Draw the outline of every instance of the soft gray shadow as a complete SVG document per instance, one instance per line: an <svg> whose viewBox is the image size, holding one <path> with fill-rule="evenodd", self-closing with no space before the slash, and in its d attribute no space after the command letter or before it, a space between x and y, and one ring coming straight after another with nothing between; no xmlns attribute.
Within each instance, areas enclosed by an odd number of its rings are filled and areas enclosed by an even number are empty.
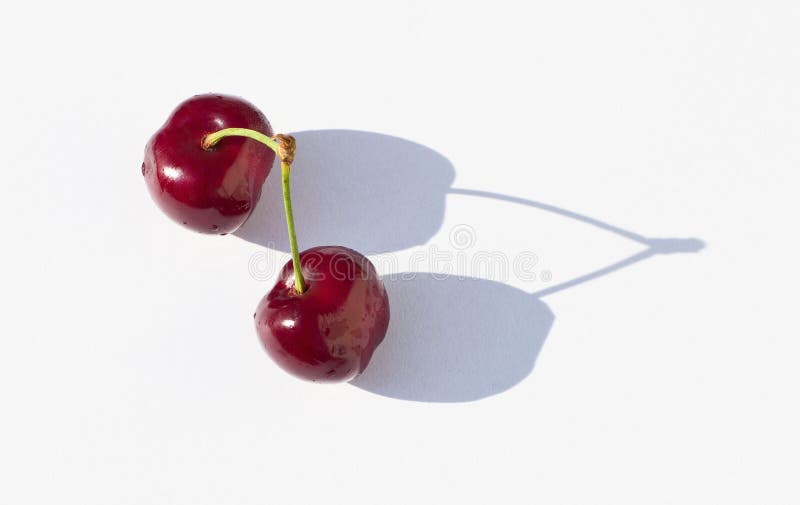
<svg viewBox="0 0 800 505"><path fill-rule="evenodd" d="M706 244L698 238L650 238L578 213L540 202L483 191L452 188L449 193L515 203L553 213L600 228L641 244L642 250L617 262L530 294L503 284L486 280L416 273L383 277L392 303L392 317L387 337L378 348L364 374L350 382L355 386L377 394L400 399L433 402L458 402L473 401L505 391L529 375L555 318L542 297L591 281L658 255L698 253Z"/></svg>
<svg viewBox="0 0 800 505"><path fill-rule="evenodd" d="M531 294L501 283L487 280L423 273L407 273L383 277L391 302L391 320L387 336L376 351L370 364L362 375L351 381L352 385L379 395L406 400L433 402L464 402L477 400L503 392L526 378L532 371L539 353L556 317L541 297L591 281L659 254L696 253L706 245L701 240L692 238L644 239L646 247L640 252L597 270Z"/></svg>
<svg viewBox="0 0 800 505"><path fill-rule="evenodd" d="M431 402L460 402L476 400L505 391L529 375L555 318L542 297L597 279L657 255L699 252L706 244L697 238L651 238L555 205L513 196L472 189L451 187L456 171L445 157L426 147L404 139L370 132L347 130L322 130L293 133L299 144L292 171L292 188L295 218L301 247L340 244L370 254L391 252L427 243L442 227L447 195L511 202L579 221L642 244L642 249L634 255L532 294L493 281L418 273L401 274L383 278L391 300L392 315L388 333L364 374L351 382L354 386L388 397ZM235 235L261 246L288 251L279 175L269 176L254 214Z"/></svg>
<svg viewBox="0 0 800 505"><path fill-rule="evenodd" d="M402 399L432 402L463 402L475 400L507 390L529 375L554 320L554 315L545 303L528 293L501 283L479 279L419 273L408 273L383 277L391 302L392 317L387 337L378 348L365 372L351 382L354 386L385 396Z"/></svg>
<svg viewBox="0 0 800 505"><path fill-rule="evenodd" d="M367 254L391 252L427 243L443 225L446 194L455 176L452 164L445 157L426 147L404 139L376 133L350 130L320 130L291 133L297 139L297 152L292 168L292 186L293 208L301 249L322 245L341 244ZM262 196L252 215L234 235L251 242L284 252L289 251L278 170L275 166L262 191Z"/></svg>
<svg viewBox="0 0 800 505"><path fill-rule="evenodd" d="M634 264L659 254L696 253L705 248L705 242L697 238L654 238L645 236L579 213L549 204L513 196L478 190L453 188L448 192L451 194L468 196L492 200L509 202L546 211L596 227L636 242L642 245L644 249L629 257L599 269L536 292L535 295L541 297L590 281Z"/></svg>

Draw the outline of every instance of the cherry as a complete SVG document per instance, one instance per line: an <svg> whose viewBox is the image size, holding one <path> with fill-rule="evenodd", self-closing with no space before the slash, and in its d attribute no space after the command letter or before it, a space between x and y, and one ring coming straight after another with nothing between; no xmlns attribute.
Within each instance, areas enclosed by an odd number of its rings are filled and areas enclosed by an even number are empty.
<svg viewBox="0 0 800 505"><path fill-rule="evenodd" d="M254 315L257 332L269 355L285 370L299 377L313 381L334 382L350 380L365 370L375 349L383 340L389 324L389 304L385 289L372 263L357 251L338 246L316 247L300 253L297 243L290 192L290 171L296 147L294 137L280 134L271 137L262 131L246 127L215 123L223 129L215 129L205 119L221 115L208 113L222 102L235 101L226 112L250 105L237 99L194 97L179 107L164 127L148 145L145 174L157 184L154 196L168 195L158 202L169 213L215 219L225 214L218 209L182 204L178 207L169 183L177 179L176 188L185 187L190 196L215 194L204 203L215 202L228 177L248 190L245 196L252 197L245 212L238 214L239 220L229 220L226 226L214 224L220 230L235 229L247 218L256 201L269 166L262 162L273 160L251 146L272 150L280 157L282 189L292 259L281 271L276 285L261 301ZM221 179L198 171L203 166L211 173L223 172ZM264 177L258 176L258 188L249 184L262 171ZM250 120L263 119L257 112ZM178 170L179 174L172 178L170 170ZM210 184L216 184L214 191L207 191ZM172 159L180 159L184 164L179 164Z"/></svg>
<svg viewBox="0 0 800 505"><path fill-rule="evenodd" d="M221 129L232 128L246 128L270 137L273 132L265 116L253 105L238 97L206 94L195 96L183 102L175 109L162 127L155 133L146 146L142 172L151 195L160 208L171 218L189 228L202 233L225 234L237 230L249 217L260 197L262 186L273 165L275 154L269 146L242 138L231 138L219 145L212 147L202 145L206 136Z"/></svg>
<svg viewBox="0 0 800 505"><path fill-rule="evenodd" d="M301 378L318 382L332 382L347 381L364 371L375 349L383 341L389 322L389 305L386 291L372 263L358 252L337 245L311 248L299 254L303 277L308 280L305 291L301 294L296 291L293 265L291 261L284 266L274 287L260 302L254 315L256 330L268 354L285 370Z"/></svg>

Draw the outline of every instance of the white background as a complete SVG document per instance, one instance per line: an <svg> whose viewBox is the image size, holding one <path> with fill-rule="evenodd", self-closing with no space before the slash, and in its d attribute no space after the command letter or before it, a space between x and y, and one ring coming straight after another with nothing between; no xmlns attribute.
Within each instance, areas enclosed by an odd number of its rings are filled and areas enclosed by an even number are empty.
<svg viewBox="0 0 800 505"><path fill-rule="evenodd" d="M0 502L7 504L538 503L577 504L796 503L800 501L797 294L800 79L800 6L790 1L567 2L339 2L316 3L4 2L0 14L0 138L3 181L0 281ZM300 247L331 241L393 258L380 269L451 272L429 261L411 263L416 252L537 254L536 280L484 271L464 272L480 280L386 279L392 298L392 329L365 376L353 385L319 386L296 381L271 364L253 333L252 311L275 277L269 266L284 260L253 236L273 225L279 253L284 217L263 210L281 205L274 172L265 188L259 224L227 238L193 234L168 221L149 199L140 172L144 143L182 99L208 90L236 94L258 104L278 131L296 133L300 142L295 184ZM528 199L528 204L457 194L452 187ZM455 247L450 232L462 224L476 241L464 250ZM582 276L588 278L541 295L541 291Z"/></svg>

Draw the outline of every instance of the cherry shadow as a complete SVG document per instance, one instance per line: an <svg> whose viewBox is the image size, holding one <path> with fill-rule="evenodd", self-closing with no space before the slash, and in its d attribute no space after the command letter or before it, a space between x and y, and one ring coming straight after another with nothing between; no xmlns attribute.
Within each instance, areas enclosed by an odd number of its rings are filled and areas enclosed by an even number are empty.
<svg viewBox="0 0 800 505"><path fill-rule="evenodd" d="M533 369L540 351L555 320L555 315L542 299L546 296L604 276L659 254L696 253L705 246L701 240L691 238L645 239L648 244L643 250L618 262L531 294L496 281L423 273L394 274L382 277L391 301L391 320L386 338L376 351L370 364L362 375L351 381L352 385L379 395L400 399L430 402L464 402L477 400L503 392L525 379Z"/></svg>
<svg viewBox="0 0 800 505"><path fill-rule="evenodd" d="M365 372L350 383L355 386L380 395L401 399L431 402L463 402L475 400L505 391L521 381L531 373L540 350L556 317L545 303L528 293L501 283L482 279L435 275L426 273L406 273L383 278L391 303L391 322L386 338L378 348Z"/></svg>
<svg viewBox="0 0 800 505"><path fill-rule="evenodd" d="M293 210L298 232L298 240L304 249L320 245L342 244L366 254L393 252L427 243L442 226L445 209L445 196L455 176L454 167L445 157L428 148L410 141L382 134L349 130L320 130L292 132L298 146L292 169L292 188ZM289 251L279 177L275 166L273 172L265 184L260 201L251 216L235 235L250 242L284 252Z"/></svg>
<svg viewBox="0 0 800 505"><path fill-rule="evenodd" d="M456 172L447 158L420 144L383 134L349 130L323 130L292 133L299 143L292 174L294 212L303 249L318 245L340 244L368 254L387 253L425 244L442 228L447 196L452 195L509 202L573 219L639 243L643 248L632 256L532 294L495 281L413 272L383 277L391 302L391 320L386 339L377 349L367 370L350 384L370 392L393 398L430 402L462 402L478 400L507 390L529 376L556 317L541 298L596 279L658 255L700 252L706 244L696 238L651 238L548 203L478 190L451 187ZM272 176L267 179L260 201L252 216L234 235L253 243L284 252L288 251L279 177Z"/></svg>

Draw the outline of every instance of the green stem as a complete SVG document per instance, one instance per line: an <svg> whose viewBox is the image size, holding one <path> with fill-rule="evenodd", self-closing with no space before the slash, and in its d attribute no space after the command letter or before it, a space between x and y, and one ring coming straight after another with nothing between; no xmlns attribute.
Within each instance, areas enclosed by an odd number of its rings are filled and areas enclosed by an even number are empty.
<svg viewBox="0 0 800 505"><path fill-rule="evenodd" d="M299 252L294 224L290 188L290 164L281 161L281 170L282 186L285 212L293 265L296 291L301 295L305 290L305 284L301 268Z"/></svg>
<svg viewBox="0 0 800 505"><path fill-rule="evenodd" d="M293 265L295 289L299 295L305 292L306 286L302 273L293 215L290 188L290 179L291 163L294 153L294 140L289 137L278 135L284 139L277 140L254 130L243 128L226 128L207 135L203 140L201 146L207 150L212 148L223 138L232 136L245 137L262 143L274 151L281 159L281 174L283 198ZM287 144L282 144L287 138L291 141L291 148L287 154Z"/></svg>
<svg viewBox="0 0 800 505"><path fill-rule="evenodd" d="M255 140L264 144L277 153L279 146L279 142L272 138L257 131L245 128L226 128L207 135L204 138L201 144L203 148L207 150L213 147L222 139L226 137L233 136L246 137Z"/></svg>

